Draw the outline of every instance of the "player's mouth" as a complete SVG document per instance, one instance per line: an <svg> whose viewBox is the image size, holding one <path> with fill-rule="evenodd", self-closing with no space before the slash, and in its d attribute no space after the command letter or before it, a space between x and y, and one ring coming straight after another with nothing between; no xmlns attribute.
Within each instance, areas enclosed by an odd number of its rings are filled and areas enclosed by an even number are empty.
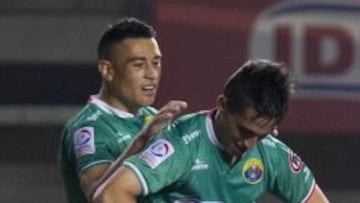
<svg viewBox="0 0 360 203"><path fill-rule="evenodd" d="M156 88L157 86L153 84L149 85L146 85L142 86L142 91L145 95L150 96L154 96L156 93L157 88Z"/></svg>

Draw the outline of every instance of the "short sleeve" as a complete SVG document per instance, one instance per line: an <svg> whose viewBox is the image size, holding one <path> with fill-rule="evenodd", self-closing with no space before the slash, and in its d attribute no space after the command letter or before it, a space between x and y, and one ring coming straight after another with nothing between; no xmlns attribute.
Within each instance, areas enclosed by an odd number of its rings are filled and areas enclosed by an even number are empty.
<svg viewBox="0 0 360 203"><path fill-rule="evenodd" d="M116 146L113 146L113 143L116 143L116 140L111 136L111 132L108 132L104 129L98 126L94 125L92 126L84 126L77 129L73 134L72 144L75 157L76 161L76 166L78 174L80 174L86 169L90 167L98 164L109 163L113 162L116 158L114 155L114 150L116 150Z"/></svg>
<svg viewBox="0 0 360 203"><path fill-rule="evenodd" d="M308 198L314 190L315 186L315 181L313 175L310 170L297 154L285 145L279 141L266 140L272 145L264 147L269 149L266 153L268 157L269 171L268 170L269 184L269 190L276 196L287 202L295 203L302 202Z"/></svg>
<svg viewBox="0 0 360 203"><path fill-rule="evenodd" d="M154 193L164 188L181 179L188 170L191 162L191 153L185 149L184 143L176 133L168 131L165 131L145 149L140 153L132 157L125 161L124 165L132 170L135 174L142 188L142 194L146 195Z"/></svg>

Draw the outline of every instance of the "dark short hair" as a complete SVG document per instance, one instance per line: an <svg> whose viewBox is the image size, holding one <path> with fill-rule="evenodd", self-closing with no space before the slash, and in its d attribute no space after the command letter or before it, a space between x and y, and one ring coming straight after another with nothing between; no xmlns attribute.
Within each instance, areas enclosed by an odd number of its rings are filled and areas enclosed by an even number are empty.
<svg viewBox="0 0 360 203"><path fill-rule="evenodd" d="M276 119L280 122L286 114L288 107L288 103L290 96L292 86L293 87L288 70L283 63L271 62L272 61L257 59L259 60L250 60L240 67L228 80L225 85L224 94L226 96L228 109L230 113L242 113L246 108L251 107L255 109L260 117L265 117L271 119Z"/></svg>
<svg viewBox="0 0 360 203"><path fill-rule="evenodd" d="M132 17L124 17L119 20L115 23L110 26L102 35L98 44L98 59L109 59L111 56L112 49L115 44L120 42L127 38L156 38L156 33L153 27L144 22Z"/></svg>

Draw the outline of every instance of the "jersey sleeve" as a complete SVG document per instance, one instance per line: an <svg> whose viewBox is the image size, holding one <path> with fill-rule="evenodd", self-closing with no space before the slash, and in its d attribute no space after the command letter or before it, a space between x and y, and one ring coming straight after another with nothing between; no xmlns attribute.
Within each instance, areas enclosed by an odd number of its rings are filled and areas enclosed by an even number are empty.
<svg viewBox="0 0 360 203"><path fill-rule="evenodd" d="M274 138L265 140L261 141L265 144L266 156L268 156L268 169L269 189L273 194L286 202L296 203L301 202L305 202L313 192L316 186L315 180L313 175L307 165L302 161L300 157L284 144L278 140Z"/></svg>
<svg viewBox="0 0 360 203"><path fill-rule="evenodd" d="M87 125L76 129L73 133L72 138L72 150L74 154L76 164L76 168L79 175L86 169L90 167L98 164L109 163L113 162L116 158L114 155L113 150L117 150L117 146L113 146L116 141L107 130L99 126L95 125Z"/></svg>
<svg viewBox="0 0 360 203"><path fill-rule="evenodd" d="M146 148L140 153L130 158L124 162L124 165L133 171L142 187L142 195L148 195L157 192L163 188L168 186L177 181L183 177L189 169L190 165L191 153L185 149L185 146L179 134L171 130L165 130Z"/></svg>

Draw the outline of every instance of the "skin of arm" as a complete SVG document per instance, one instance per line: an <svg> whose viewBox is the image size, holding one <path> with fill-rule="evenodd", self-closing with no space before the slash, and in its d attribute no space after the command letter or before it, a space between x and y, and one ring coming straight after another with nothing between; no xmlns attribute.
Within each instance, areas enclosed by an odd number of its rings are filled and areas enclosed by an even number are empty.
<svg viewBox="0 0 360 203"><path fill-rule="evenodd" d="M107 179L102 185L98 187L93 197L93 203L136 203L136 198L141 192L141 186L136 177L134 173L129 169L125 167L120 167L116 172L112 174L111 178Z"/></svg>
<svg viewBox="0 0 360 203"><path fill-rule="evenodd" d="M151 137L161 130L164 126L170 122L182 113L187 107L187 103L183 101L177 100L172 100L160 109L149 124L145 126L143 130L139 133L137 137L117 159L111 164L102 164L96 165L87 169L80 177L80 183L83 190L88 199L91 200L93 195L97 188L109 178L111 177L114 172L118 169L126 158L139 152L146 144Z"/></svg>
<svg viewBox="0 0 360 203"><path fill-rule="evenodd" d="M316 186L316 187L313 193L310 197L306 202L307 203L329 203L329 201L324 194L320 188L321 187Z"/></svg>

